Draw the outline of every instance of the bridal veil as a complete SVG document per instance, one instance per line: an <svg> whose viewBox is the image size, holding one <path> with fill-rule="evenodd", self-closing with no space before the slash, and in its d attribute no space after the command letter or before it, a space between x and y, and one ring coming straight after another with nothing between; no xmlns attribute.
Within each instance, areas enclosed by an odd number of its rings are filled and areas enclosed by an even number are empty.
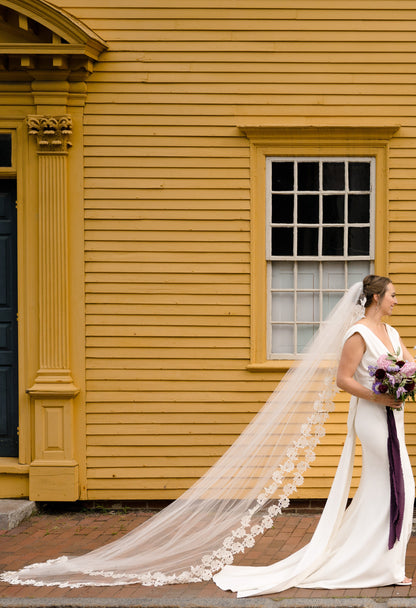
<svg viewBox="0 0 416 608"><path fill-rule="evenodd" d="M289 503L289 498L304 481L304 474L315 457L315 448L324 434L324 423L333 407L333 398L336 391L335 376L345 331L363 314L362 306L356 305L362 290L362 282L354 284L338 303L295 365L289 370L267 402L225 454L188 490L178 499L122 538L79 557L63 557L28 566L17 572L6 572L0 575L1 580L9 583L69 587L133 584L138 583L155 586L176 583L198 582L211 579L215 573L234 561L234 556L253 546L260 535L273 525L273 520Z"/></svg>

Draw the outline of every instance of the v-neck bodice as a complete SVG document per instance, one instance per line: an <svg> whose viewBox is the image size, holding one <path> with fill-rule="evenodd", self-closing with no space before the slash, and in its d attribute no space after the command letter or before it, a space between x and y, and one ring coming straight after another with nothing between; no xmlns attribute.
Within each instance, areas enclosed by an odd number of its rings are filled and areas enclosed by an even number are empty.
<svg viewBox="0 0 416 608"><path fill-rule="evenodd" d="M395 353L390 353L390 350L374 332L370 328L363 324L357 323L350 328L345 335L344 342L355 333L359 333L365 341L366 349L354 375L354 378L363 385L370 389L373 381L369 374L368 369L368 365L375 365L379 356L383 354L397 354L402 356L400 338L398 333L391 325L386 324L387 333Z"/></svg>

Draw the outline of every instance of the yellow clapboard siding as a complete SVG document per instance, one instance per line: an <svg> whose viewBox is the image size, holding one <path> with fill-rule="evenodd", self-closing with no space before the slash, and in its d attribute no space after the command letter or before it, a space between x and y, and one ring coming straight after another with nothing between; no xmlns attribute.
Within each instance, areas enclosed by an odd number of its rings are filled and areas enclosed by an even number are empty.
<svg viewBox="0 0 416 608"><path fill-rule="evenodd" d="M83 21L106 40L109 47L91 73L84 115L85 189L87 436L88 498L93 499L162 499L178 497L213 460L221 455L270 394L283 372L253 373L247 370L251 347L250 312L251 235L250 144L237 125L244 124L401 125L389 144L386 261L399 295L400 309L391 322L399 327L406 345L416 341L414 324L416 237L415 191L416 123L414 112L416 6L407 0L278 0L240 0L225 5L222 0L120 0L56 0L56 4ZM341 394L303 488L295 496L326 497L345 436L347 396ZM412 458L416 461L416 409L407 413ZM359 469L354 472L353 487L358 483Z"/></svg>

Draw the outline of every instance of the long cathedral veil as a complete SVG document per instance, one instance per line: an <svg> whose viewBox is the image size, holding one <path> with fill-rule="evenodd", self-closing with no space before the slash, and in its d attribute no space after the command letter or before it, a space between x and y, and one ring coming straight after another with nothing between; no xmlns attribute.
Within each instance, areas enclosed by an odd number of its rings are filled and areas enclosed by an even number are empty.
<svg viewBox="0 0 416 608"><path fill-rule="evenodd" d="M6 572L0 575L1 580L9 583L69 587L100 585L142 584L152 586L208 580L225 565L233 562L234 556L253 546L258 536L273 525L273 520L289 503L289 498L304 481L304 474L315 457L315 448L324 434L324 423L333 407L333 398L336 391L335 376L345 331L363 314L363 308L356 304L363 288L361 282L353 285L338 303L295 365L289 370L267 402L225 454L189 489L180 498L120 539L79 557L63 557L28 566L17 572Z"/></svg>

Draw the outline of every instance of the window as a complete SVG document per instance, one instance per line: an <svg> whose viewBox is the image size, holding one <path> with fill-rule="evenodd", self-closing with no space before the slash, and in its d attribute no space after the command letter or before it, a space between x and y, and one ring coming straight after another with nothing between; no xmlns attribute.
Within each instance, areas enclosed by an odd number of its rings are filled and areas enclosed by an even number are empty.
<svg viewBox="0 0 416 608"><path fill-rule="evenodd" d="M0 167L12 167L12 137L11 133L0 133Z"/></svg>
<svg viewBox="0 0 416 608"><path fill-rule="evenodd" d="M310 340L330 311L348 287L371 271L374 254L374 215L375 159L368 157L269 157L266 161L266 200L266 250L268 265L268 358L287 358L299 354Z"/></svg>

